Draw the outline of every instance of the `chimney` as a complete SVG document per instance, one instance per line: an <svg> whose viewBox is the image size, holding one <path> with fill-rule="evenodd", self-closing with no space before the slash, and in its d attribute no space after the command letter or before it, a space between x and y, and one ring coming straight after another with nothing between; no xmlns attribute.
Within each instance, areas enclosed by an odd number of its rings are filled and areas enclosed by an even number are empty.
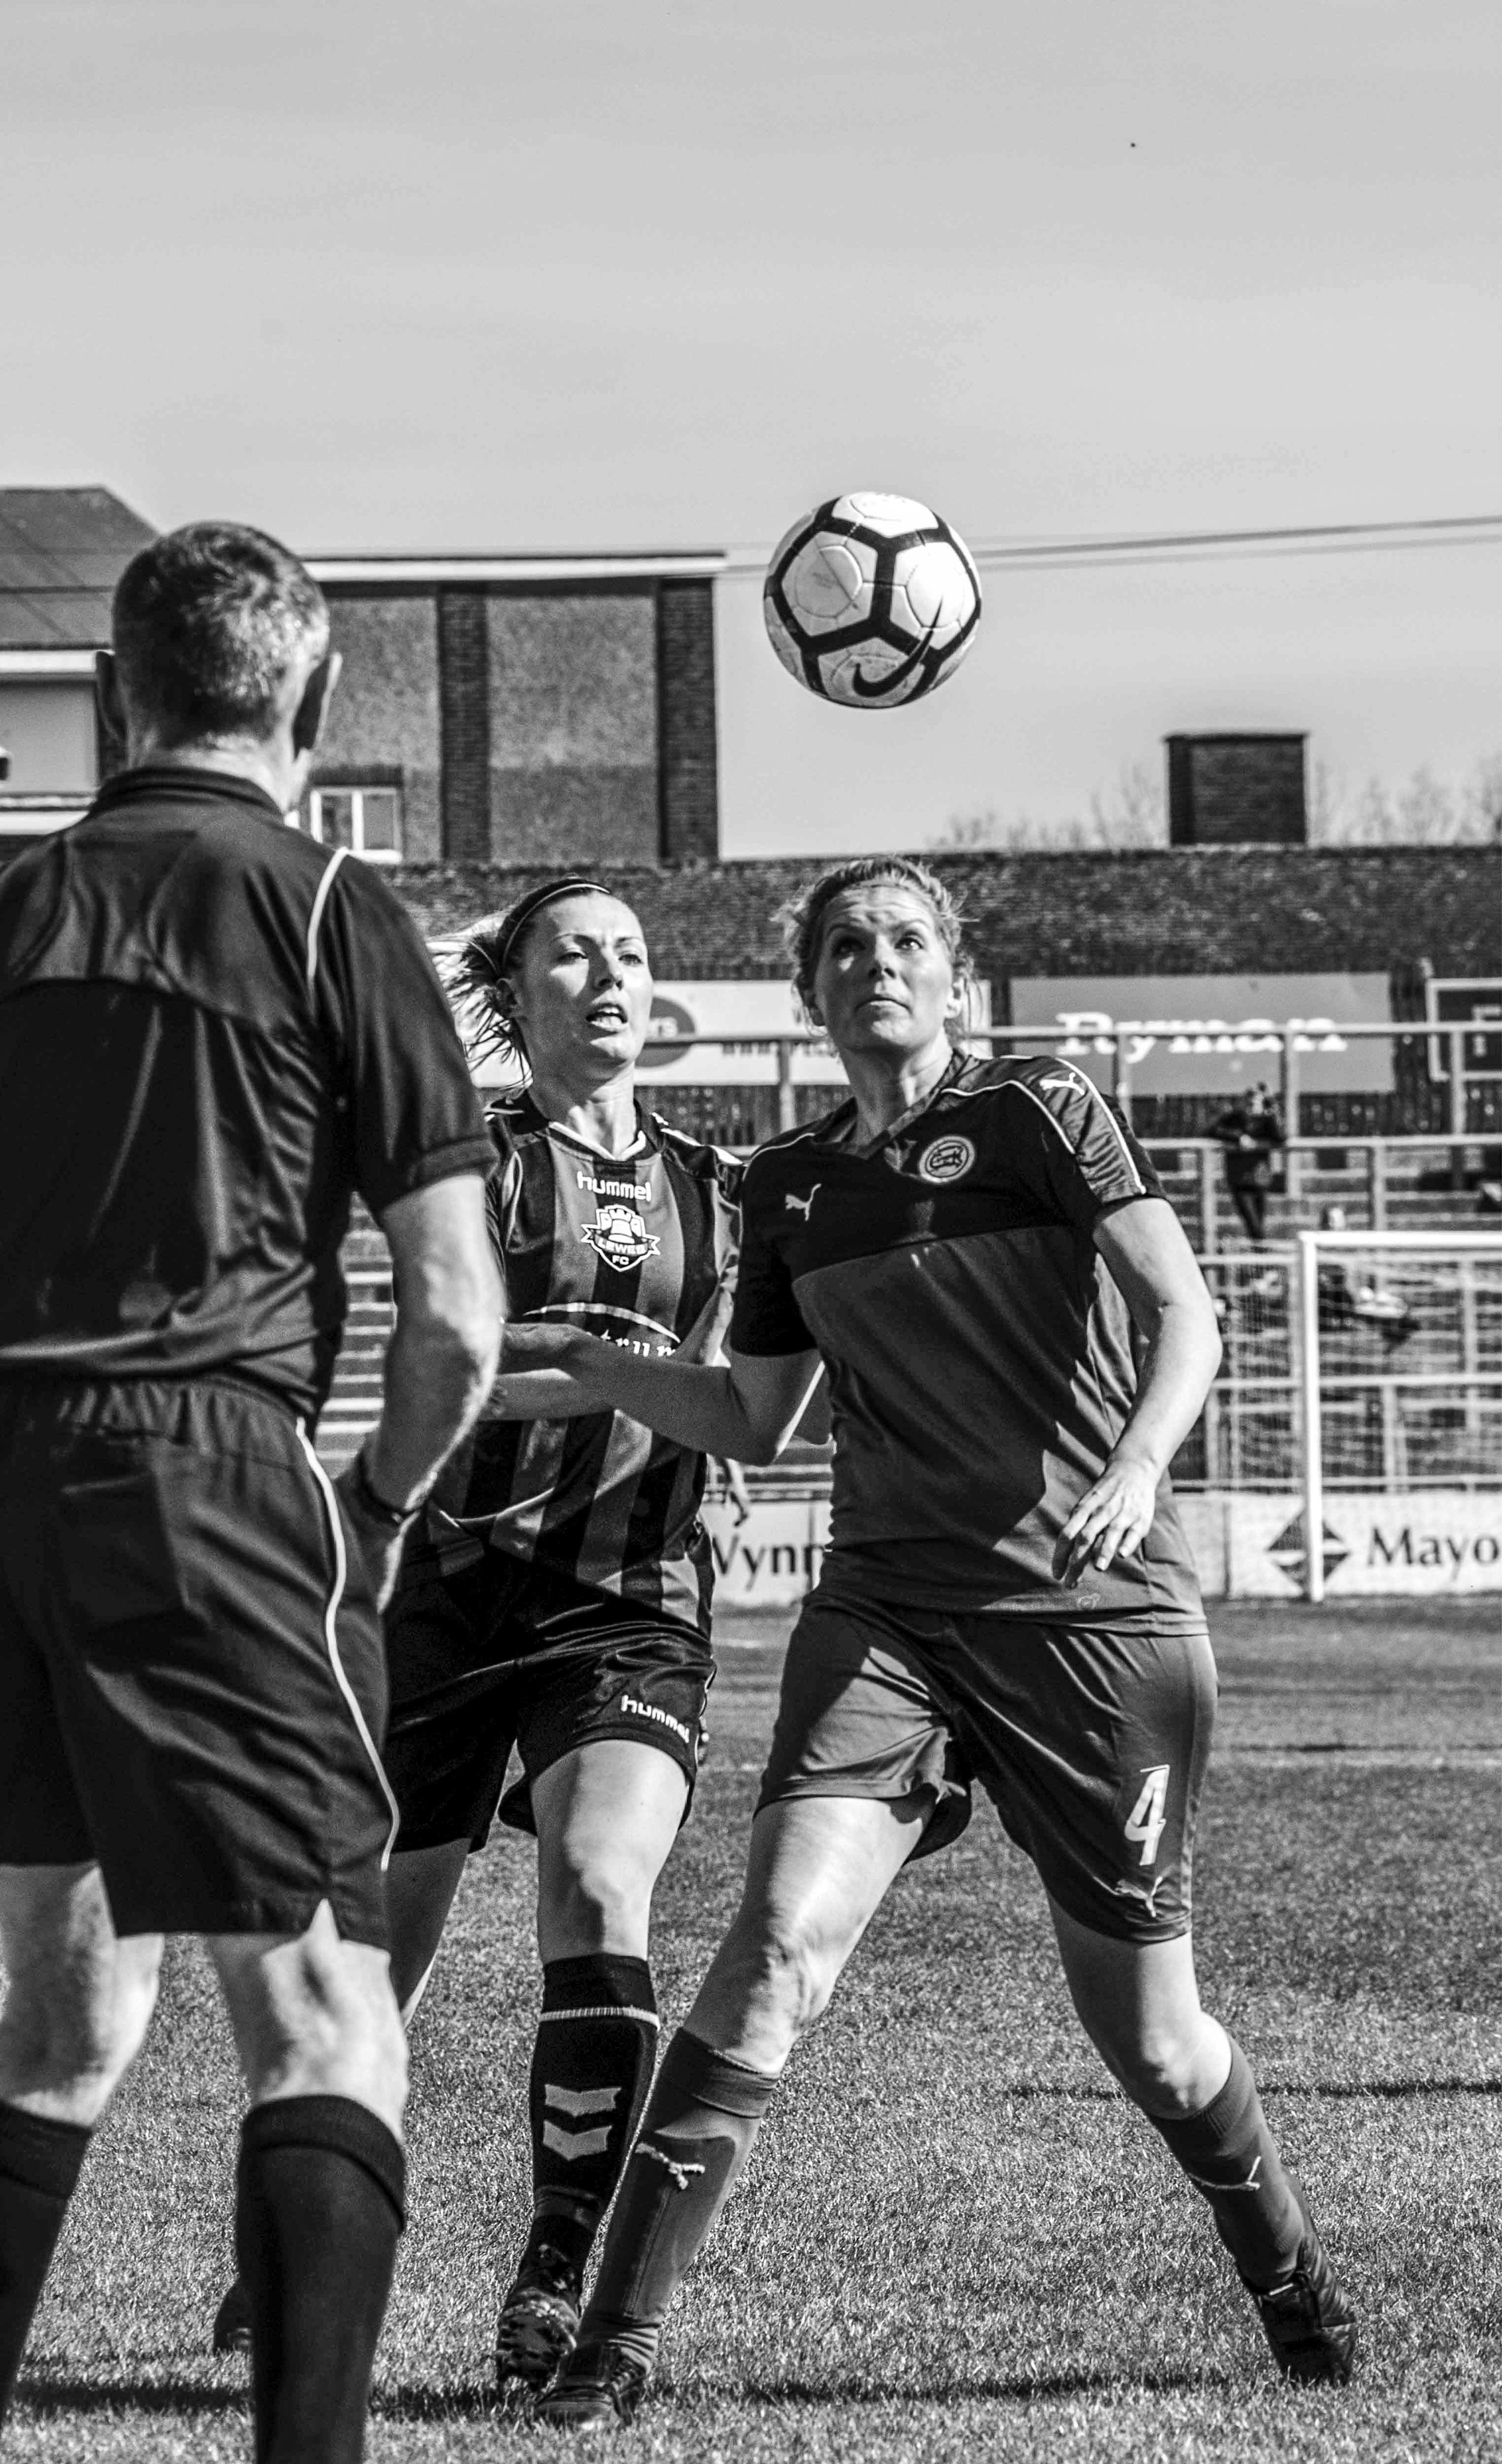
<svg viewBox="0 0 1502 2464"><path fill-rule="evenodd" d="M1263 733L1167 736L1166 739L1169 837L1172 846L1216 846L1248 844L1306 845L1305 734Z"/></svg>

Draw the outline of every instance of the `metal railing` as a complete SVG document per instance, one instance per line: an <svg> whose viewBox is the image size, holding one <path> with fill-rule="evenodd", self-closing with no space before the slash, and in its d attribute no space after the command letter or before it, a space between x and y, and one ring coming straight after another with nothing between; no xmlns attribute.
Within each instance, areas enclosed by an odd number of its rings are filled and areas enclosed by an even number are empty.
<svg viewBox="0 0 1502 2464"><path fill-rule="evenodd" d="M1304 1056L1317 1048L1326 1031L1349 1041L1425 1046L1427 1066L1437 1049L1446 1052L1446 1067L1438 1074L1446 1089L1446 1129L1413 1133L1431 1145L1437 1137L1458 1144L1496 1137L1502 1131L1470 1121L1470 1090L1497 1083L1497 1072L1468 1067L1467 1044L1478 1035L1476 1023L1414 1020L1346 1023L1325 1030L1321 1023L1282 1025L1252 1037L1228 1027L1223 1036L1196 1031L1190 1049L1213 1052L1226 1044L1248 1058L1254 1050L1277 1061L1277 1089L1281 1112L1291 1146L1299 1141ZM1083 1035L1069 1026L991 1026L964 1030L965 1045L1052 1051L1078 1065L1086 1059L1109 1062L1104 1089L1130 1122L1133 1116L1136 1047L1143 1038L1141 1025L1118 1025ZM800 1083L795 1063L799 1052L828 1052L828 1045L813 1032L749 1034L733 1039L737 1052L759 1049L775 1051L776 1124L779 1133L798 1125ZM698 1036L652 1039L643 1075L650 1088L652 1061L733 1040L708 1031ZM718 1068L712 1077L671 1079L666 1086L736 1086ZM1343 1142L1347 1133L1332 1130L1319 1143Z"/></svg>

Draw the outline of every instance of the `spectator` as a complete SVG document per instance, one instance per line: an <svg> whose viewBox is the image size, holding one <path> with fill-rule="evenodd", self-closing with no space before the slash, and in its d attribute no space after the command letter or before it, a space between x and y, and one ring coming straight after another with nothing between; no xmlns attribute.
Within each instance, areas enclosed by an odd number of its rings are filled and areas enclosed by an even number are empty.
<svg viewBox="0 0 1502 2464"><path fill-rule="evenodd" d="M1265 1238L1267 1197L1272 1179L1272 1151L1285 1145L1284 1132L1271 1092L1266 1084L1258 1081L1247 1098L1238 1098L1212 1125L1210 1133L1225 1149L1226 1185L1233 1204L1252 1244L1260 1246Z"/></svg>

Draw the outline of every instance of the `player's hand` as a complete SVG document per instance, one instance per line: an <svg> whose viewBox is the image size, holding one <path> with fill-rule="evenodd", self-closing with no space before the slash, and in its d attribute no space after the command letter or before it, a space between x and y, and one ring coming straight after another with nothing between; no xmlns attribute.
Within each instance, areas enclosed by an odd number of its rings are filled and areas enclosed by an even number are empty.
<svg viewBox="0 0 1502 2464"><path fill-rule="evenodd" d="M1103 1473L1079 1501L1064 1528L1054 1552L1054 1579L1072 1586L1091 1566L1103 1572L1118 1557L1137 1551L1152 1523L1156 1507L1158 1475L1148 1463L1132 1458L1111 1461Z"/></svg>
<svg viewBox="0 0 1502 2464"><path fill-rule="evenodd" d="M395 1588L403 1548L409 1525L395 1529L383 1522L376 1522L363 1511L351 1467L337 1477L334 1485L358 1539L362 1555L376 1595L377 1608L384 1611Z"/></svg>

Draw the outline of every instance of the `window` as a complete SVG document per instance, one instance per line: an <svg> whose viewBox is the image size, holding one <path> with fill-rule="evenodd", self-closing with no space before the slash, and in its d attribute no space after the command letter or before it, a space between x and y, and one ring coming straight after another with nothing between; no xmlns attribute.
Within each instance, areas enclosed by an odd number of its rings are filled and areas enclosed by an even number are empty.
<svg viewBox="0 0 1502 2464"><path fill-rule="evenodd" d="M11 796L75 796L89 799L98 782L94 691L89 681L32 678L0 680L0 746L9 757L9 774L0 784L0 793Z"/></svg>
<svg viewBox="0 0 1502 2464"><path fill-rule="evenodd" d="M311 835L323 844L346 847L352 852L376 862L396 863L401 860L401 791L386 786L324 788L314 790L310 796L309 825Z"/></svg>

